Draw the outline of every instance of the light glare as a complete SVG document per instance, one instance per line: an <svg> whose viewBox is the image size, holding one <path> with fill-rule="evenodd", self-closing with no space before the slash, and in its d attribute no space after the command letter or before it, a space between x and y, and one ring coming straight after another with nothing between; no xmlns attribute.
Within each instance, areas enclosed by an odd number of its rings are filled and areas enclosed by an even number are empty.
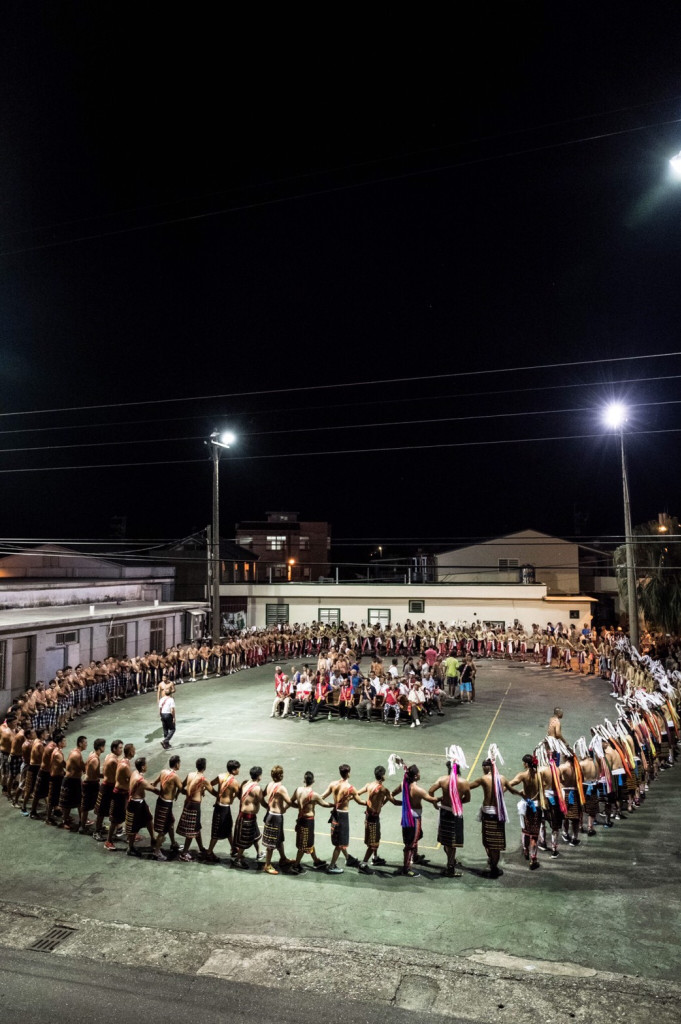
<svg viewBox="0 0 681 1024"><path fill-rule="evenodd" d="M671 171L674 177L681 180L681 151L680 153L671 158L669 162Z"/></svg>
<svg viewBox="0 0 681 1024"><path fill-rule="evenodd" d="M618 428L622 426L627 421L627 408L621 403L613 403L606 407L604 414L604 421L609 427Z"/></svg>
<svg viewBox="0 0 681 1024"><path fill-rule="evenodd" d="M222 445L230 446L236 442L236 436L233 432L229 431L224 431L219 436L219 440Z"/></svg>

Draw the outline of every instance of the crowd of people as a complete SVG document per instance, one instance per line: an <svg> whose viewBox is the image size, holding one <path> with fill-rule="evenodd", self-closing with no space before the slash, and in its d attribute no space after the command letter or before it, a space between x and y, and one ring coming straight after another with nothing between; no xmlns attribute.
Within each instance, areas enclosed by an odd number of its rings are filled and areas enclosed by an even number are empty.
<svg viewBox="0 0 681 1024"><path fill-rule="evenodd" d="M355 789L349 764L339 766L339 777L317 793L313 773L308 771L291 792L284 784L284 767L276 764L265 783L262 768L254 765L243 779L239 761L230 758L224 772L209 773L204 757L183 777L180 755L174 754L153 781L147 777L147 762L129 742L96 738L88 755L87 735L79 735L71 752L65 754L66 736L59 723L50 728L27 713L26 706L9 712L0 729L0 767L3 791L12 805L30 819L91 836L113 853L123 839L132 858L145 855L138 844L142 830L150 834L146 854L165 861L169 853L186 862L192 860L191 846L196 841L200 860L215 863L217 843L227 842L232 866L242 869L250 866L244 854L252 849L267 874L279 874L272 857L278 853L280 870L296 875L303 870L302 857L311 856L313 868L341 874L340 859L366 873L386 862L379 855L382 810L389 803L400 805L404 850L400 871L411 878L426 859L419 851L424 804L431 803L438 812L437 840L446 854L445 873L452 878L461 874L457 854L464 844L464 809L477 787L483 791L480 818L491 878L500 876L499 858L506 845L506 792L518 796L523 853L533 871L539 867L538 850L558 857L560 843L578 847L581 835L593 836L636 811L659 775L676 764L681 733L678 714L681 674L647 655L640 655L621 637L613 647L613 676L616 672L617 719L597 725L570 745L562 733L562 710L556 707L544 739L524 757L519 771L510 779L500 773L501 754L492 744L479 778L469 782L461 773L468 768L462 748L451 746L447 751L444 773L426 789L418 767L392 755L387 770L403 775L396 787L386 785L386 766L377 766L373 779ZM365 807L364 855L361 861L349 855L351 802ZM331 856L328 863L318 856L315 837L315 808L329 809ZM288 858L285 849L284 815L292 808L296 814L296 858ZM201 813L205 796L214 799L208 846L204 845ZM175 691L176 683L165 674L156 685L160 709ZM179 797L185 798L176 826L174 806ZM151 792L157 799L153 813L146 800ZM262 808L265 813L261 832L258 818Z"/></svg>

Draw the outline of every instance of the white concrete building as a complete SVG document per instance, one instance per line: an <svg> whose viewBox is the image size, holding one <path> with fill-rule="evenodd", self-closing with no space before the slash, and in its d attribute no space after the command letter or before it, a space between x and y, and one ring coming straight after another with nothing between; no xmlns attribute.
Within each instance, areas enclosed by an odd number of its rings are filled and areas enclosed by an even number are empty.
<svg viewBox="0 0 681 1024"><path fill-rule="evenodd" d="M6 709L15 697L36 681L52 679L58 669L108 657L134 656L153 649L160 650L204 633L207 606L203 603L179 603L154 600L98 604L92 596L92 604L58 605L47 607L22 607L0 610L0 713Z"/></svg>
<svg viewBox="0 0 681 1024"><path fill-rule="evenodd" d="M524 567L532 567L536 581L545 584L549 594L562 595L579 593L579 545L551 536L536 530L528 529L477 544L446 551L435 556L438 581L450 583L506 583L521 582Z"/></svg>
<svg viewBox="0 0 681 1024"><path fill-rule="evenodd" d="M263 627L279 622L304 623L315 621L333 623L338 621L389 625L410 618L459 623L479 620L502 626L512 625L516 620L528 628L534 623L544 626L547 622L582 623L591 621L593 598L582 595L549 595L545 584L412 584L341 583L337 584L282 583L278 584L229 584L221 587L221 595L229 607L244 614L248 626Z"/></svg>

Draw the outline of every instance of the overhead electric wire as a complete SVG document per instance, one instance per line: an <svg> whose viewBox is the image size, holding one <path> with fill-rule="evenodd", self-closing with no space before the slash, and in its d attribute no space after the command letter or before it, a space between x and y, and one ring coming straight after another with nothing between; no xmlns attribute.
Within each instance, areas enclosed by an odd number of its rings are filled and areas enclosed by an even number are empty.
<svg viewBox="0 0 681 1024"><path fill-rule="evenodd" d="M514 412L488 413L449 417L424 418L408 420L380 421L365 423L321 425L315 424L311 426L260 431L245 431L241 437L272 436L305 433L315 433L342 430L367 429L489 420L530 416L543 416L593 412L593 406L556 409L530 410ZM0 454L10 453L115 446L174 442L178 444L205 439L204 434L191 436L137 439L118 439L109 441L85 442L62 445L24 446L0 449ZM628 408L633 409L651 406L664 406L681 404L680 399L649 402L631 403Z"/></svg>
<svg viewBox="0 0 681 1024"><path fill-rule="evenodd" d="M218 394L141 400L98 404L0 412L0 418L28 415L36 415L110 408L124 408L194 401L208 401L226 398L265 396L280 394L290 394L402 383L417 383L422 381L483 376L548 369L553 370L581 366L589 366L654 359L667 359L681 356L681 351L604 358L522 365L514 367L500 367L416 376L410 376L338 383L246 391Z"/></svg>
<svg viewBox="0 0 681 1024"><path fill-rule="evenodd" d="M581 382L520 388L500 389L475 392L466 391L446 394L428 395L429 399L434 402L449 399L465 399L496 396L510 394L514 395L537 392L584 388L602 389L627 384L677 380L681 378L681 374L676 374L602 381ZM16 428L0 430L0 435L61 431L115 427L120 429L122 425L120 421L110 421L103 423L89 423ZM351 408L404 404L404 397L388 399L373 399L369 401L326 404L313 406L305 406L305 412ZM137 420L126 420L122 426L126 427L150 424L204 420L220 415L213 413L203 413L189 416L175 416L148 418ZM233 418L242 417L266 416L292 412L290 408L280 407L275 409L269 409L234 411L230 414Z"/></svg>
<svg viewBox="0 0 681 1024"><path fill-rule="evenodd" d="M404 171L356 182L352 182L294 193L289 195L258 200L208 211L102 231L67 239L63 239L11 249L0 250L0 257L23 254L170 226L177 224L196 222L216 217L325 196L393 182L427 176L496 161L512 159L537 153L635 133L654 128L681 123L681 117L648 124L544 144L508 152L468 158L447 164Z"/></svg>
<svg viewBox="0 0 681 1024"><path fill-rule="evenodd" d="M247 455L243 456L230 456L230 462L299 458L379 453L493 446L508 444L584 440L598 439L603 440L612 435L601 432L592 434L558 435L543 437L510 438L482 441L460 442L450 442L410 445L373 447L369 448ZM0 469L0 474L96 469L106 469L168 465L207 463L208 459L157 460L129 463L97 464L83 465L6 468ZM651 430L629 431L627 437L681 433L681 427Z"/></svg>

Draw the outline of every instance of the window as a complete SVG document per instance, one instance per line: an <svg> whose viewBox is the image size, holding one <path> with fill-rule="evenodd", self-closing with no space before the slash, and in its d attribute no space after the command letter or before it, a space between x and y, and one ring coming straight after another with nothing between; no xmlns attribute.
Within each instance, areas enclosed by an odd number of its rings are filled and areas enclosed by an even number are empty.
<svg viewBox="0 0 681 1024"><path fill-rule="evenodd" d="M372 626L377 624L382 627L389 626L391 621L391 611L387 608L369 608L367 614L367 625Z"/></svg>
<svg viewBox="0 0 681 1024"><path fill-rule="evenodd" d="M571 619L580 619L580 613L579 609L571 609L569 613L570 620Z"/></svg>
<svg viewBox="0 0 681 1024"><path fill-rule="evenodd" d="M340 608L320 608L318 610L318 621L325 624L338 626L340 623Z"/></svg>
<svg viewBox="0 0 681 1024"><path fill-rule="evenodd" d="M125 657L127 653L127 623L112 623L110 627L107 639L107 656L115 658Z"/></svg>
<svg viewBox="0 0 681 1024"><path fill-rule="evenodd" d="M152 619L150 622L150 630L149 649L161 652L165 650L166 642L165 636L166 630L166 620L162 618L160 619Z"/></svg>
<svg viewBox="0 0 681 1024"><path fill-rule="evenodd" d="M289 604L266 604L266 625L269 626L288 622L289 612Z"/></svg>
<svg viewBox="0 0 681 1024"><path fill-rule="evenodd" d="M417 614L421 614L425 613L425 600L409 600L409 613Z"/></svg>
<svg viewBox="0 0 681 1024"><path fill-rule="evenodd" d="M252 547L253 541L253 537L251 536L242 535L237 537L237 542L240 546L247 547Z"/></svg>
<svg viewBox="0 0 681 1024"><path fill-rule="evenodd" d="M287 539L285 535L268 535L266 538L266 546L267 550L276 551L281 551L285 549Z"/></svg>
<svg viewBox="0 0 681 1024"><path fill-rule="evenodd" d="M310 536L299 535L299 551L310 551Z"/></svg>
<svg viewBox="0 0 681 1024"><path fill-rule="evenodd" d="M273 573L273 577L279 579L283 579L287 578L288 566L284 563L277 563L272 566Z"/></svg>
<svg viewBox="0 0 681 1024"><path fill-rule="evenodd" d="M56 645L65 645L78 643L79 639L79 631L71 631L67 632L57 633L55 641Z"/></svg>
<svg viewBox="0 0 681 1024"><path fill-rule="evenodd" d="M498 629L505 630L505 621L499 620L484 620L483 625L488 629Z"/></svg>
<svg viewBox="0 0 681 1024"><path fill-rule="evenodd" d="M498 558L498 567L500 571L505 571L510 569L519 568L519 560L510 558Z"/></svg>
<svg viewBox="0 0 681 1024"><path fill-rule="evenodd" d="M5 684L6 668L6 641L0 641L0 689L4 688Z"/></svg>

